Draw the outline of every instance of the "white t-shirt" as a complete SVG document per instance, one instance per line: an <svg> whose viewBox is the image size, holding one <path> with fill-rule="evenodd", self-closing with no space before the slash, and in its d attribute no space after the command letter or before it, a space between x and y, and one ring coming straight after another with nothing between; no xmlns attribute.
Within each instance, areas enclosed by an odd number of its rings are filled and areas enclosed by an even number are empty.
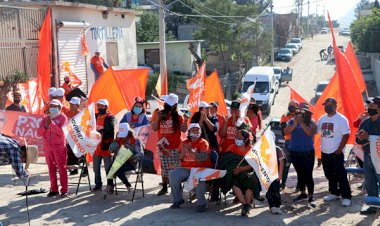
<svg viewBox="0 0 380 226"><path fill-rule="evenodd" d="M321 149L323 153L330 154L335 152L338 148L341 142L343 135L350 134L350 130L349 125L347 118L343 115L337 112L334 116L330 117L326 114L319 119L317 129L321 136Z"/></svg>

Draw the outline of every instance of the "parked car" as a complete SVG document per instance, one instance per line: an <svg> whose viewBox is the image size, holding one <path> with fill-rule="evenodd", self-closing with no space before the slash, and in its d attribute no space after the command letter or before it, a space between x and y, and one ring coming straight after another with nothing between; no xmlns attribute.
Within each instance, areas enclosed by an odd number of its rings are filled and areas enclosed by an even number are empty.
<svg viewBox="0 0 380 226"><path fill-rule="evenodd" d="M329 82L330 81L321 81L321 83L320 81L315 89L315 104L318 101L319 97L320 97L327 86Z"/></svg>
<svg viewBox="0 0 380 226"><path fill-rule="evenodd" d="M320 31L321 34L327 34L328 30L327 28L322 28Z"/></svg>
<svg viewBox="0 0 380 226"><path fill-rule="evenodd" d="M276 67L273 67L274 74L277 80L279 81L281 78L281 74L282 68L280 67L274 66Z"/></svg>
<svg viewBox="0 0 380 226"><path fill-rule="evenodd" d="M347 28L344 29L340 31L339 30L339 35L342 36L350 36L350 30Z"/></svg>
<svg viewBox="0 0 380 226"><path fill-rule="evenodd" d="M290 43L295 44L296 44L300 47L298 48L301 49L303 48L303 43L301 38L292 38L290 42Z"/></svg>
<svg viewBox="0 0 380 226"><path fill-rule="evenodd" d="M293 55L297 54L299 51L300 50L299 45L291 43L287 43L289 44L286 44L285 48L291 49L293 51Z"/></svg>
<svg viewBox="0 0 380 226"><path fill-rule="evenodd" d="M276 59L278 60L291 61L293 57L293 51L291 49L283 48L278 52Z"/></svg>

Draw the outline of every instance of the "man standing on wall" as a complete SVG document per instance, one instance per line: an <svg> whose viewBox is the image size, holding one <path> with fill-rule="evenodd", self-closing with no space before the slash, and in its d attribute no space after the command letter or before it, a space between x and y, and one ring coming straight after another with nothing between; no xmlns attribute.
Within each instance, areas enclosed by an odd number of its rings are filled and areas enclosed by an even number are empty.
<svg viewBox="0 0 380 226"><path fill-rule="evenodd" d="M91 59L91 69L93 70L95 77L95 82L106 70L104 69L108 69L109 66L107 65L105 61L100 55L100 51L96 49L95 54Z"/></svg>

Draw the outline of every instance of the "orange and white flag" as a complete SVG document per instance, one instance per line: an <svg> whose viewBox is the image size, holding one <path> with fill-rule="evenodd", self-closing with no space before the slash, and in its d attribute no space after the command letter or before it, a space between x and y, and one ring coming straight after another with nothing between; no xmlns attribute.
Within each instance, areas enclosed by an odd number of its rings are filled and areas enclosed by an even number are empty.
<svg viewBox="0 0 380 226"><path fill-rule="evenodd" d="M240 103L241 101L239 109L240 111L240 116L236 123L237 126L239 127L245 120L246 115L248 106L249 106L252 95L256 84L256 80L252 85L248 87L247 91L241 94Z"/></svg>
<svg viewBox="0 0 380 226"><path fill-rule="evenodd" d="M162 82L161 74L159 74L157 82L155 88L159 97L163 96L164 95L168 95L168 86L167 77L167 73L166 71L163 79L163 81Z"/></svg>
<svg viewBox="0 0 380 226"><path fill-rule="evenodd" d="M220 170L209 168L201 168L193 167L195 168L191 168L190 175L187 180L184 187L184 190L189 191L190 191L197 187L200 181L208 181L224 177L228 171L224 170Z"/></svg>
<svg viewBox="0 0 380 226"><path fill-rule="evenodd" d="M62 128L65 134L66 139L72 149L74 154L78 157L80 157L84 154L88 152L92 155L95 151L97 147L101 140L101 134L96 131L95 105L95 103L92 103L89 105L74 117L70 119L68 124Z"/></svg>
<svg viewBox="0 0 380 226"><path fill-rule="evenodd" d="M192 78L188 80L186 86L189 91L188 106L187 106L190 112L197 112L199 109L199 103L205 99L205 88L206 68L206 63L203 63L195 77Z"/></svg>
<svg viewBox="0 0 380 226"><path fill-rule="evenodd" d="M259 179L263 192L267 192L272 182L278 178L278 166L276 149L275 142L274 134L269 127L263 134L259 140L253 147L245 156L245 160L252 166L255 172Z"/></svg>
<svg viewBox="0 0 380 226"><path fill-rule="evenodd" d="M85 34L85 30L83 30L82 33L81 37L82 53L83 56L88 56L89 53L88 48L86 42Z"/></svg>

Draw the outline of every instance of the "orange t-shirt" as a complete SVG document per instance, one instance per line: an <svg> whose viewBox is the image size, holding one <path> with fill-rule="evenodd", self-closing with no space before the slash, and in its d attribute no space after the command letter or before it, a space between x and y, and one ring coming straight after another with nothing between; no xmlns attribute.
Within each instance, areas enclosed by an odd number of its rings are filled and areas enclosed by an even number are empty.
<svg viewBox="0 0 380 226"><path fill-rule="evenodd" d="M282 115L282 116L280 120L280 123L285 123L283 122L287 123L291 120L290 119L294 118L294 116L289 114L286 114ZM289 135L284 135L284 139L287 141L289 141L291 137L291 134L287 134Z"/></svg>
<svg viewBox="0 0 380 226"><path fill-rule="evenodd" d="M196 161L195 157L187 154L186 153L184 157L181 161L181 166L184 167L188 168L197 167L212 167L210 156L209 144L208 143L205 139L201 138L194 141L187 139L181 142L180 149L182 153L182 147L185 145L191 144L191 148L193 152L197 153L204 152L208 153L208 159L205 161L201 161L203 162Z"/></svg>
<svg viewBox="0 0 380 226"><path fill-rule="evenodd" d="M64 96L65 95L66 96L68 94L72 91L71 83L67 84L68 83L63 83L61 87L65 90Z"/></svg>
<svg viewBox="0 0 380 226"><path fill-rule="evenodd" d="M234 144L230 145L227 149L227 151L233 153L244 157L249 150L251 150L252 146L250 145L243 150L245 151L241 151L239 146L235 145L237 144Z"/></svg>
<svg viewBox="0 0 380 226"><path fill-rule="evenodd" d="M226 137L224 137L222 142L221 149L222 153L224 153L226 152L228 147L233 144L235 143L235 137L238 131L238 129L236 125L233 121L232 117L230 117L227 122L227 132ZM250 125L250 122L248 118L246 116L244 122L248 125Z"/></svg>
<svg viewBox="0 0 380 226"><path fill-rule="evenodd" d="M75 111L73 111L69 110L69 111L63 113L66 115L68 119L69 120L75 116L80 112L79 110Z"/></svg>
<svg viewBox="0 0 380 226"><path fill-rule="evenodd" d="M96 151L94 153L95 156L111 156L111 154L109 150L102 150L101 146L101 142L100 142L97 147ZM97 131L103 129L104 127L105 119L107 115L103 115L105 116L98 116L97 120L96 118L96 122L97 128L96 126Z"/></svg>
<svg viewBox="0 0 380 226"><path fill-rule="evenodd" d="M97 71L101 74L103 74L105 70L104 69L104 62L105 62L103 58L101 57L93 56L91 59L91 64L93 64L96 70Z"/></svg>
<svg viewBox="0 0 380 226"><path fill-rule="evenodd" d="M161 120L160 123L158 133L158 140L160 140L165 137L168 141L169 143L170 144L165 147L166 149L171 150L177 149L180 145L181 141L181 132L179 127L175 132L173 126L173 122L170 112L165 120ZM159 116L160 112L158 111L152 116L152 121L154 121L156 117L161 117ZM179 123L181 126L184 122L183 116L179 115Z"/></svg>

